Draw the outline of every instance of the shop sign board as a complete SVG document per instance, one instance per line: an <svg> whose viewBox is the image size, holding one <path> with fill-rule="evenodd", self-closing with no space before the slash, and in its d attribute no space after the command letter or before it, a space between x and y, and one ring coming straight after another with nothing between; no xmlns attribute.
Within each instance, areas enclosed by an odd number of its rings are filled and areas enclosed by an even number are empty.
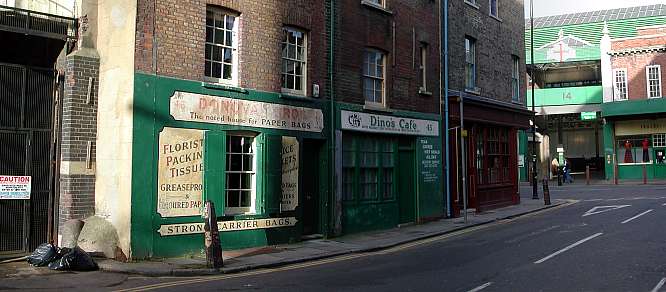
<svg viewBox="0 0 666 292"><path fill-rule="evenodd" d="M182 92L175 92L170 99L170 114L175 120L242 126L311 132L322 133L324 125L323 114L320 109L316 109L246 100L224 97Z"/></svg>
<svg viewBox="0 0 666 292"><path fill-rule="evenodd" d="M342 110L341 113L341 129L376 133L397 134L427 136L439 136L439 125L438 121L398 117L349 111Z"/></svg>
<svg viewBox="0 0 666 292"><path fill-rule="evenodd" d="M439 181L441 161L441 154L440 143L438 143L433 139L419 138L418 141L419 149L421 152L420 170L421 174L421 181L424 183L438 183Z"/></svg>
<svg viewBox="0 0 666 292"><path fill-rule="evenodd" d="M298 192L299 162L299 145L298 140L294 137L290 137L282 136L282 177L281 188L282 192L281 201L281 211L294 211L298 204Z"/></svg>
<svg viewBox="0 0 666 292"><path fill-rule="evenodd" d="M524 154L519 154L518 157L518 166L520 167L524 167L525 165L525 158Z"/></svg>
<svg viewBox="0 0 666 292"><path fill-rule="evenodd" d="M200 216L203 205L202 199L203 185L203 172L204 162L203 158L204 146L204 131L192 129L164 128L159 135L158 181L157 200L157 212L163 217Z"/></svg>
<svg viewBox="0 0 666 292"><path fill-rule="evenodd" d="M643 135L663 133L666 133L666 119L655 119L653 120L640 120L620 121L616 122L615 127L615 135L618 136Z"/></svg>
<svg viewBox="0 0 666 292"><path fill-rule="evenodd" d="M31 189L31 176L10 176L0 175L0 199L30 199Z"/></svg>
<svg viewBox="0 0 666 292"><path fill-rule="evenodd" d="M296 217L281 217L279 218L271 218L247 220L223 221L218 222L218 228L220 232L238 231L245 230L264 229L295 226L297 222ZM191 234L199 234L204 233L204 223L184 223L180 224L173 224L161 225L157 231L162 236L184 235Z"/></svg>
<svg viewBox="0 0 666 292"><path fill-rule="evenodd" d="M597 118L597 113L595 112L581 112L581 120L585 121L588 120L596 120Z"/></svg>

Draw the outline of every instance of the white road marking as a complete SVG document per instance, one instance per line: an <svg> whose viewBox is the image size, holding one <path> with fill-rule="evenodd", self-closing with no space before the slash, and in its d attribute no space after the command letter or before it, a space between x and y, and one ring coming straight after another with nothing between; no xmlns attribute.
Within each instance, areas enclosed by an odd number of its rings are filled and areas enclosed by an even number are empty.
<svg viewBox="0 0 666 292"><path fill-rule="evenodd" d="M651 210L648 210L635 216L621 222L621 224L624 224L629 222L637 218L653 211L653 209L649 209Z"/></svg>
<svg viewBox="0 0 666 292"><path fill-rule="evenodd" d="M586 217L586 216L598 214L627 207L632 206L630 205L615 205L613 206L598 206L594 207L583 214L582 217Z"/></svg>
<svg viewBox="0 0 666 292"><path fill-rule="evenodd" d="M657 292L661 289L664 284L666 284L666 278L662 278L660 282L655 286L653 290L650 291L652 292Z"/></svg>
<svg viewBox="0 0 666 292"><path fill-rule="evenodd" d="M663 204L662 205L662 206L666 206L666 203L665 203Z"/></svg>
<svg viewBox="0 0 666 292"><path fill-rule="evenodd" d="M492 285L492 282L487 282L489 283L486 283L480 286L468 291L469 292L477 292L482 290L486 288L491 285Z"/></svg>
<svg viewBox="0 0 666 292"><path fill-rule="evenodd" d="M604 233L597 233L595 234L590 236L584 239L578 241L560 250L559 250L554 253L534 262L534 264L539 264L544 262L554 257L571 249L585 242L595 238L603 234Z"/></svg>

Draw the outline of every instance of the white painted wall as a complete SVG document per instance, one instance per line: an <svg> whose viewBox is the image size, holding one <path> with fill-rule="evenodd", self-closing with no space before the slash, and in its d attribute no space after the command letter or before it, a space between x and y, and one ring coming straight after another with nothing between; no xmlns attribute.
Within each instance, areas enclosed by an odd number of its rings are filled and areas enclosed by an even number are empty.
<svg viewBox="0 0 666 292"><path fill-rule="evenodd" d="M75 6L76 0L0 0L0 5L8 6L40 12L68 17L76 17Z"/></svg>
<svg viewBox="0 0 666 292"><path fill-rule="evenodd" d="M611 40L608 29L605 23L603 34L604 33L600 43L601 69L602 80L603 96L603 102L605 103L613 101L613 79L612 72L611 57L609 54L611 50Z"/></svg>

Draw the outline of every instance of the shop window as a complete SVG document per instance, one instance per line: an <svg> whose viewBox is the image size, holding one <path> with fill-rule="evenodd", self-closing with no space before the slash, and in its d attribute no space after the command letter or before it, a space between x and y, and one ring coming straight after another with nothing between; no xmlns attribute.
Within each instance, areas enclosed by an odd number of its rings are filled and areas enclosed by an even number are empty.
<svg viewBox="0 0 666 292"><path fill-rule="evenodd" d="M652 138L653 143L653 147L666 147L666 134L654 134Z"/></svg>
<svg viewBox="0 0 666 292"><path fill-rule="evenodd" d="M502 128L479 128L476 132L476 163L478 184L491 184L506 183L510 182L510 159L508 135L508 129Z"/></svg>
<svg viewBox="0 0 666 292"><path fill-rule="evenodd" d="M226 149L226 169L225 174L226 178L225 195L225 214L242 214L255 212L255 208L254 204L255 200L256 159L254 143L254 137L228 135Z"/></svg>
<svg viewBox="0 0 666 292"><path fill-rule="evenodd" d="M369 49L365 52L363 68L363 86L365 101L366 104L374 105L383 107L385 104L385 90L384 86L385 74L385 56L383 53L376 50Z"/></svg>
<svg viewBox="0 0 666 292"><path fill-rule="evenodd" d="M208 6L206 16L205 64L205 76L208 81L217 82L237 86L238 42L238 15L229 11Z"/></svg>
<svg viewBox="0 0 666 292"><path fill-rule="evenodd" d="M617 69L613 70L614 82L614 100L627 100L628 96L627 95L627 69Z"/></svg>
<svg viewBox="0 0 666 292"><path fill-rule="evenodd" d="M647 66L646 68L647 86L647 90L648 98L658 98L662 97L661 86L661 74L659 65L653 65L651 66Z"/></svg>
<svg viewBox="0 0 666 292"><path fill-rule="evenodd" d="M395 199L395 166L396 154L395 147L396 143L394 139L378 137L364 137L353 135L348 135L343 138L343 199L347 201L352 201L356 200L365 201L391 200Z"/></svg>
<svg viewBox="0 0 666 292"><path fill-rule="evenodd" d="M282 51L282 91L287 93L301 95L306 95L306 76L307 68L306 63L307 57L306 36L305 32L291 28L283 28Z"/></svg>
<svg viewBox="0 0 666 292"><path fill-rule="evenodd" d="M652 159L652 146L654 142L651 143L650 136L629 136L619 137L616 141L617 156L619 164L634 164L651 163Z"/></svg>

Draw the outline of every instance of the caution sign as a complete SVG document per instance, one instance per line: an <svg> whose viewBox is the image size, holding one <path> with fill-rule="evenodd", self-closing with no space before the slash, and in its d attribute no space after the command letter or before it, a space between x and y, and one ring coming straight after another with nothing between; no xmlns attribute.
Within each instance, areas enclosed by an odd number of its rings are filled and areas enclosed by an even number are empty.
<svg viewBox="0 0 666 292"><path fill-rule="evenodd" d="M31 176L6 176L0 175L0 199L30 199L31 187Z"/></svg>

